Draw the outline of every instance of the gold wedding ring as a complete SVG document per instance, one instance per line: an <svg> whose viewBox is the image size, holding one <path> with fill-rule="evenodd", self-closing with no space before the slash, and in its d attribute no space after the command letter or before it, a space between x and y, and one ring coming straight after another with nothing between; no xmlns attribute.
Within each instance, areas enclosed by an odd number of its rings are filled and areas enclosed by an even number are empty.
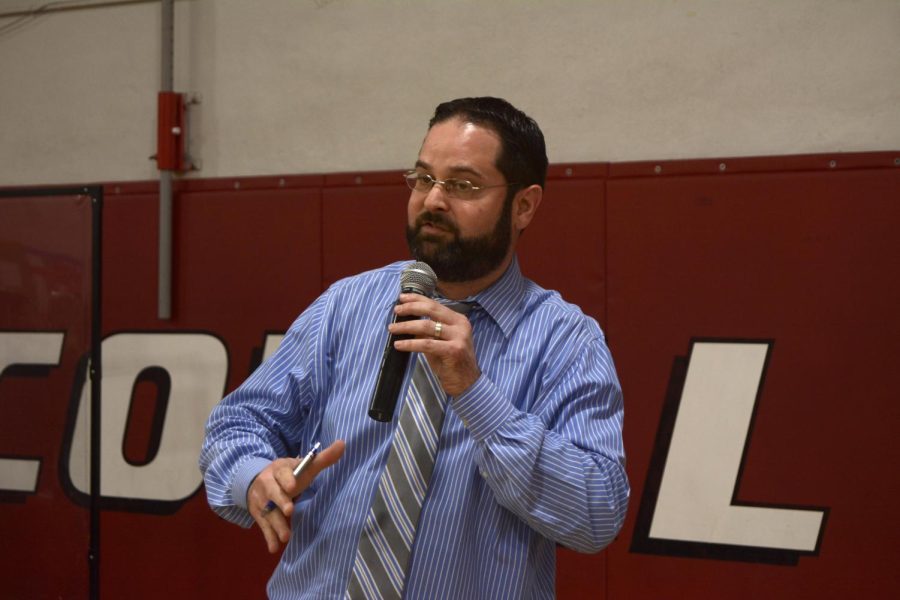
<svg viewBox="0 0 900 600"><path fill-rule="evenodd" d="M436 321L435 323L433 337L436 341L437 340L441 339L442 329L443 326L441 322Z"/></svg>

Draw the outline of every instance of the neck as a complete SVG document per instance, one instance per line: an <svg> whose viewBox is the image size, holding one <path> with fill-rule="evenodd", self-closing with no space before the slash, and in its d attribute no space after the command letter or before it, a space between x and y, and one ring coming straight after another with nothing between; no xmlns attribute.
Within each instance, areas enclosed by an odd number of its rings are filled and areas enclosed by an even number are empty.
<svg viewBox="0 0 900 600"><path fill-rule="evenodd" d="M511 263L514 255L514 247L510 251L498 267L489 273L482 277L474 280L461 282L447 282L439 280L437 286L438 292L447 299L459 301L474 295L486 289L500 278L504 274Z"/></svg>

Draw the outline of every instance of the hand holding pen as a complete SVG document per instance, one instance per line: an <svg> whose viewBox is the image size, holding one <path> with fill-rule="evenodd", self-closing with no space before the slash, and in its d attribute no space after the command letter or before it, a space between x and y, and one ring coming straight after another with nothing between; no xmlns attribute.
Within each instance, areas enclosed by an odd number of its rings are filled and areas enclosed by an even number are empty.
<svg viewBox="0 0 900 600"><path fill-rule="evenodd" d="M310 464L321 446L321 442L316 442L312 448L300 461L297 466L293 469L292 474L296 480ZM274 501L270 499L262 510L262 516L265 516L277 508L277 506Z"/></svg>
<svg viewBox="0 0 900 600"><path fill-rule="evenodd" d="M294 499L302 493L322 470L332 465L342 456L344 449L344 441L338 440L320 451L321 445L317 443L301 458L283 458L274 460L256 476L247 492L247 505L251 514L263 533L270 553L275 553L290 539L290 518L294 509Z"/></svg>

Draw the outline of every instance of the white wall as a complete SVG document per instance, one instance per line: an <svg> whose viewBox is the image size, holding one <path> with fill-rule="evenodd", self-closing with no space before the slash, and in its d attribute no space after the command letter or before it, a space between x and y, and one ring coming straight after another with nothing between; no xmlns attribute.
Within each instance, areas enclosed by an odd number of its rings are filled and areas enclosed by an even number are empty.
<svg viewBox="0 0 900 600"><path fill-rule="evenodd" d="M900 149L900 0L265 0L181 0L176 3L176 90L201 93L202 103L194 117L193 150L203 161L199 177L391 169L411 165L435 104L462 95L504 96L537 119L547 135L551 162L616 161ZM0 19L0 185L155 179L155 102L160 80L160 8L157 2L51 13L3 31L12 19ZM0 12L41 5L42 1L0 0Z"/></svg>

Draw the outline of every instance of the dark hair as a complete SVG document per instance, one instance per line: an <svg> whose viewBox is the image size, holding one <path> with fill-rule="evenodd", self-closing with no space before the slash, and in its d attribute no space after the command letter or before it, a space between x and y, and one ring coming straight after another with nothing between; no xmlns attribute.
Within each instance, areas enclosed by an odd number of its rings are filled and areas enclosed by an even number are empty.
<svg viewBox="0 0 900 600"><path fill-rule="evenodd" d="M514 193L516 187L523 188L536 183L542 187L545 183L548 162L543 134L535 121L503 99L491 97L459 98L439 105L429 123L429 129L436 124L458 117L468 122L491 129L501 138L501 151L496 160L496 167L505 176L507 183L515 183L519 186L511 186L510 192Z"/></svg>

